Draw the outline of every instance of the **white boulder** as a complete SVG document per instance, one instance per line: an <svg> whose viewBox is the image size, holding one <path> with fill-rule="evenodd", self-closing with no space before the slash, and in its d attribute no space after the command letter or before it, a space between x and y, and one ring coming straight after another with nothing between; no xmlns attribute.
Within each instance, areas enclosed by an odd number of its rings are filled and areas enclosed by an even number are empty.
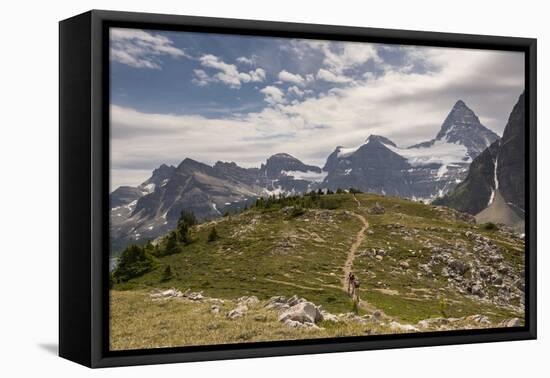
<svg viewBox="0 0 550 378"><path fill-rule="evenodd" d="M323 316L317 306L310 302L305 301L297 304L282 312L279 317L279 321L284 322L288 320L296 321L302 323L316 323L323 320Z"/></svg>

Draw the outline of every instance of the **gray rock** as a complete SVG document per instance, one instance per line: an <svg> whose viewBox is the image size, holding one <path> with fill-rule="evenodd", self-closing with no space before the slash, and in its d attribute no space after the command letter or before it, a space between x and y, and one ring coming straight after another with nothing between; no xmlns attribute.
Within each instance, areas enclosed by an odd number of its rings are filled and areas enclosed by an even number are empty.
<svg viewBox="0 0 550 378"><path fill-rule="evenodd" d="M180 291L174 288L170 288L172 289L164 290L165 291L157 290L153 291L150 295L150 297L154 299L158 299L175 298L184 296L184 294Z"/></svg>
<svg viewBox="0 0 550 378"><path fill-rule="evenodd" d="M500 327L508 327L506 328L515 327L519 327L521 326L521 322L519 318L512 318L503 321L500 323L499 324Z"/></svg>
<svg viewBox="0 0 550 378"><path fill-rule="evenodd" d="M248 310L248 307L245 305L239 305L239 306L232 310L228 312L227 317L228 318L233 320L239 318L244 317L244 316Z"/></svg>
<svg viewBox="0 0 550 378"><path fill-rule="evenodd" d="M398 331L413 332L418 332L419 330L415 326L408 324L401 324L395 321L392 321L390 324L390 329Z"/></svg>
<svg viewBox="0 0 550 378"><path fill-rule="evenodd" d="M241 304L249 306L255 305L259 303L259 299L255 296L245 296L238 298L237 301L240 305Z"/></svg>
<svg viewBox="0 0 550 378"><path fill-rule="evenodd" d="M324 321L328 321L332 322L337 323L340 321L340 318L337 316L326 311L322 310L321 313L322 316Z"/></svg>
<svg viewBox="0 0 550 378"><path fill-rule="evenodd" d="M377 203L373 207L369 209L369 213L372 214L376 215L380 215L385 213L385 208Z"/></svg>
<svg viewBox="0 0 550 378"><path fill-rule="evenodd" d="M312 323L316 323L323 320L323 317L318 307L312 303L307 301L305 302L301 302L297 304L282 312L279 317L279 321L284 322L288 320L296 321L302 323L307 322Z"/></svg>
<svg viewBox="0 0 550 378"><path fill-rule="evenodd" d="M200 301L205 298L204 297L202 294L202 292L191 292L187 294L186 293L186 297L191 300L196 301Z"/></svg>
<svg viewBox="0 0 550 378"><path fill-rule="evenodd" d="M465 318L467 319L465 320L487 325L491 324L491 323L488 317L483 315L477 314L476 315L472 315Z"/></svg>
<svg viewBox="0 0 550 378"><path fill-rule="evenodd" d="M483 287L479 284L474 284L471 288L471 292L472 294L477 296L482 297L484 296Z"/></svg>
<svg viewBox="0 0 550 378"><path fill-rule="evenodd" d="M470 268L467 264L461 261L457 260L452 260L454 261L449 262L449 268L455 272L463 276Z"/></svg>
<svg viewBox="0 0 550 378"><path fill-rule="evenodd" d="M258 314L254 316L254 319L255 321L259 321L263 322L267 320L267 316L262 314Z"/></svg>

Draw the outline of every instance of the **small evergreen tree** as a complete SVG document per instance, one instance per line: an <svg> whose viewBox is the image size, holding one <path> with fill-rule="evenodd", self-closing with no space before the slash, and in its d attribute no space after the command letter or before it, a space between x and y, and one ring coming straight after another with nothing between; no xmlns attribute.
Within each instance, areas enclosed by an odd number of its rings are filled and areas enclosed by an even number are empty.
<svg viewBox="0 0 550 378"><path fill-rule="evenodd" d="M176 231L177 241L181 243L188 244L192 241L190 234L190 228L197 223L197 219L192 212L182 211L179 219L177 224Z"/></svg>
<svg viewBox="0 0 550 378"><path fill-rule="evenodd" d="M140 276L152 270L156 267L156 261L152 255L145 250L147 249L134 245L130 245L121 254L116 270L112 274L112 276L117 282L122 281L127 281L132 278Z"/></svg>
<svg viewBox="0 0 550 378"><path fill-rule="evenodd" d="M173 274L170 265L167 265L164 270L161 277L161 282L165 282L170 280L173 278Z"/></svg>
<svg viewBox="0 0 550 378"><path fill-rule="evenodd" d="M181 252L180 245L179 247L178 240L178 236L176 231L172 231L174 232L169 233L166 239L166 244L164 252L162 255L170 255L175 254Z"/></svg>
<svg viewBox="0 0 550 378"><path fill-rule="evenodd" d="M213 226L210 231L208 235L208 242L212 242L216 241L219 237L217 230L215 226Z"/></svg>
<svg viewBox="0 0 550 378"><path fill-rule="evenodd" d="M191 211L181 211L179 221L178 219L178 223L183 222L185 222L187 225L192 226L197 224L197 220L193 212Z"/></svg>

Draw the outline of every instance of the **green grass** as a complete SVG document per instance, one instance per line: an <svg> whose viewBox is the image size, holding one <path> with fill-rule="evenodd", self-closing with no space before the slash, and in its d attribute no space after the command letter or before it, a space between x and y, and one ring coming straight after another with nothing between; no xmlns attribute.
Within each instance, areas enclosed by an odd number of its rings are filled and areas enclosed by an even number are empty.
<svg viewBox="0 0 550 378"><path fill-rule="evenodd" d="M339 289L343 266L349 247L361 226L356 219L340 210L331 211L312 209L295 218L289 219L283 216L280 211L266 211L252 210L242 214L225 218L215 224L220 239L208 243L208 234L211 227L207 224L194 229L192 235L194 242L182 248L183 252L161 258L159 269L123 284L116 285L120 289L150 288L157 287L174 287L184 290L188 288L195 291L202 291L209 296L223 298L233 298L244 295L255 295L264 299L274 295L299 295L317 303L323 303L327 310L342 312L348 311L352 305L351 300ZM174 278L167 281L162 281L162 273L169 264ZM321 220L322 214L328 214L329 218Z"/></svg>
<svg viewBox="0 0 550 378"><path fill-rule="evenodd" d="M360 315L378 308L391 318L404 323L415 323L423 319L442 316L441 301L445 302L445 313L452 318L478 314L486 315L494 322L513 317L523 318L523 314L463 295L449 286L439 267L433 269L434 276L419 275L420 265L429 262L434 252L424 246L428 242L446 248L453 248L454 243L461 243L470 251L474 243L465 236L465 231L472 231L485 236L504 250L504 259L520 272L524 267L524 244L497 229L482 227L458 221L436 207L398 198L367 194L335 194L322 196L313 208L289 212L275 202L268 208L255 208L191 228L192 243L182 247L181 253L158 258L158 267L144 275L114 286L118 296L129 299L116 304L116 311L112 311L112 320L122 324L126 318L145 316L154 318L146 302L134 299L132 292L142 293L151 289L175 287L180 290L202 291L205 296L230 300L247 295L254 295L263 300L275 295L299 295L333 313L345 313L353 311L353 302L341 288L344 262L362 224L351 212L365 216L369 223L369 230L357 252L352 269L361 281L360 297L364 302L360 309ZM276 327L257 335L259 324L250 329L224 330L228 340L240 340L236 332L244 332L248 341L290 338L288 331ZM158 338L152 332L149 346L166 341L167 345L175 345L183 339ZM369 254L373 248L387 250L382 261L378 261ZM370 214L369 209L377 204L386 208L383 215ZM186 311L183 318L173 322L196 322L197 313L192 316ZM218 237L215 241L209 241L207 237L215 225ZM204 342L218 340L222 333L210 339L210 333L205 333ZM359 334L365 330L353 329L339 333ZM219 327L230 327L235 323L220 321ZM404 260L410 265L407 271L399 265ZM171 278L167 280L164 271L170 266ZM171 304L159 312L175 311ZM166 328L173 331L174 324L169 323ZM137 332L137 326L126 333ZM125 337L123 332L112 337ZM200 338L198 333L192 342L196 342ZM403 228L394 228L397 223Z"/></svg>

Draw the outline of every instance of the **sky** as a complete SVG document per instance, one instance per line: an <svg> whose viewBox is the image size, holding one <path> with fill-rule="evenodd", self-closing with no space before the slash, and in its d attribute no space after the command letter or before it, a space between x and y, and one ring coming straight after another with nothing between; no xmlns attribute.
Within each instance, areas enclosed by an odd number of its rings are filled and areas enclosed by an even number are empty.
<svg viewBox="0 0 550 378"><path fill-rule="evenodd" d="M122 185L137 186L151 176L152 170L163 163L176 165L188 157L210 165L218 161L232 161L244 167L258 167L271 155L282 152L288 153L308 164L323 166L329 154L338 146L358 146L371 134L383 135L403 147L434 138L455 102L461 99L475 112L486 127L501 135L513 106L524 88L524 53L514 52L348 42L113 28L110 33L111 91L111 191Z"/></svg>

